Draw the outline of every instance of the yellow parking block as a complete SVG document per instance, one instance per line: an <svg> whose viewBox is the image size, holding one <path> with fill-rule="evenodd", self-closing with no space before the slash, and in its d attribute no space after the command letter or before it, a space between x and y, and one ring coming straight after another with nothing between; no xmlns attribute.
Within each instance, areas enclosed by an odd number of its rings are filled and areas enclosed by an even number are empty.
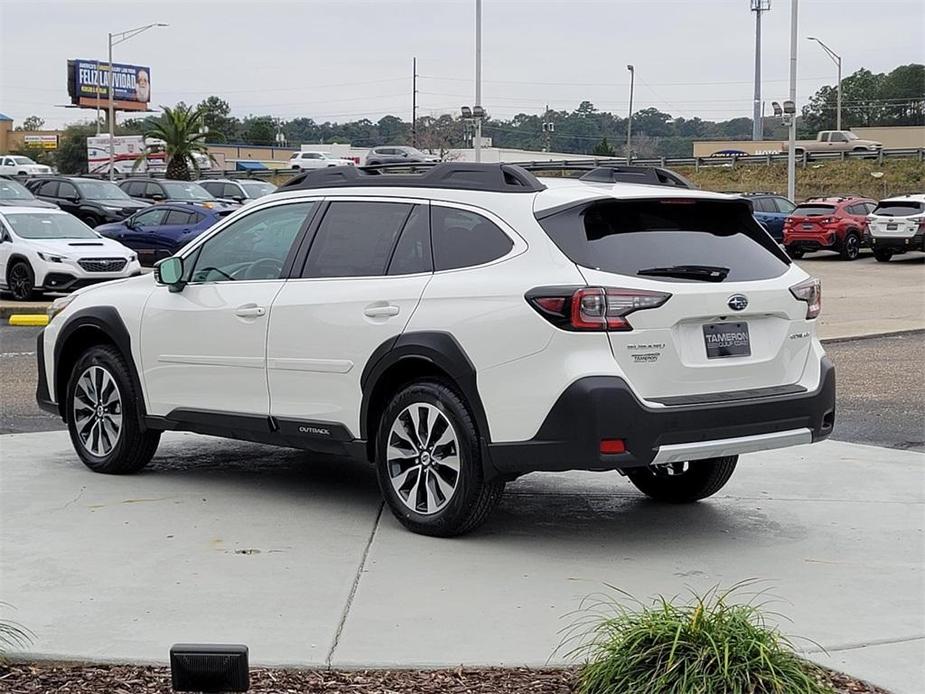
<svg viewBox="0 0 925 694"><path fill-rule="evenodd" d="M15 314L10 316L9 321L9 325L14 326L47 326L49 319L46 314Z"/></svg>

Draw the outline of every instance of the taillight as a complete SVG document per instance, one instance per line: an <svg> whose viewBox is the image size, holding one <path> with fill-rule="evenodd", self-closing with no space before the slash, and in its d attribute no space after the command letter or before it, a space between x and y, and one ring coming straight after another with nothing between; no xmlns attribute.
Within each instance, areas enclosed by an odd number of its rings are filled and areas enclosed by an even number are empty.
<svg viewBox="0 0 925 694"><path fill-rule="evenodd" d="M542 316L558 327L568 330L581 331L629 331L633 329L626 317L637 311L656 308L664 304L672 295L667 293L643 290L597 287L541 287L530 291L525 297L530 305Z"/></svg>
<svg viewBox="0 0 925 694"><path fill-rule="evenodd" d="M821 313L821 301L822 297L821 282L818 278L811 278L791 287L790 291L796 299L806 302L807 306L806 319L814 319Z"/></svg>

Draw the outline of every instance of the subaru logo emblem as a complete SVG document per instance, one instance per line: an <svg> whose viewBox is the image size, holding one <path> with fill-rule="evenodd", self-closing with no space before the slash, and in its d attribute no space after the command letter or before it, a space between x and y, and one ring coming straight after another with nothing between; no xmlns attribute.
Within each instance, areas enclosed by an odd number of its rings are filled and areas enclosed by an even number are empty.
<svg viewBox="0 0 925 694"><path fill-rule="evenodd" d="M735 294L728 299L728 305L732 310L737 311L741 311L745 309L748 305L748 298L741 294Z"/></svg>

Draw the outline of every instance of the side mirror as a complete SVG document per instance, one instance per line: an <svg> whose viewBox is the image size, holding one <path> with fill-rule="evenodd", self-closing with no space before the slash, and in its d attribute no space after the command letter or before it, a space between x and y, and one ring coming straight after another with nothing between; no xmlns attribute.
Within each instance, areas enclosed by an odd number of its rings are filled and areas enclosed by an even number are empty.
<svg viewBox="0 0 925 694"><path fill-rule="evenodd" d="M183 259L178 256L172 256L157 262L154 267L154 277L156 282L167 286L174 292L181 291L185 283L182 281L183 273Z"/></svg>
<svg viewBox="0 0 925 694"><path fill-rule="evenodd" d="M67 200L73 203L78 203L80 200L79 196L75 195L71 195L66 197Z"/></svg>
<svg viewBox="0 0 925 694"><path fill-rule="evenodd" d="M242 195L238 194L238 195L231 196L233 200L238 203L243 203L246 198Z"/></svg>
<svg viewBox="0 0 925 694"><path fill-rule="evenodd" d="M165 200L165 196L164 195L159 193L155 193L150 196L153 201L158 202Z"/></svg>

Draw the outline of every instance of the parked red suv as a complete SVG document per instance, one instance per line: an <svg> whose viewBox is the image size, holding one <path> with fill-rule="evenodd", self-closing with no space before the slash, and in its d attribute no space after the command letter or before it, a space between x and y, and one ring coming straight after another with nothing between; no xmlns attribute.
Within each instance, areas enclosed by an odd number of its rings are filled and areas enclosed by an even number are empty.
<svg viewBox="0 0 925 694"><path fill-rule="evenodd" d="M783 243L791 257L800 258L807 252L822 250L829 250L839 252L844 260L853 260L857 258L864 240L864 232L867 216L876 206L876 202L866 198L851 196L847 197L812 198L797 206L784 223L783 236Z"/></svg>

